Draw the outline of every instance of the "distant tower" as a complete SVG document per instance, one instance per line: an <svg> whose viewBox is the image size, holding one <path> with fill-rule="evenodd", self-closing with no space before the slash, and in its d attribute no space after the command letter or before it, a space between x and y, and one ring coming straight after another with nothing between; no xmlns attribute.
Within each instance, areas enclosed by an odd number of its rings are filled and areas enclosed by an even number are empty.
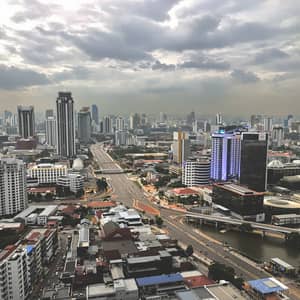
<svg viewBox="0 0 300 300"><path fill-rule="evenodd" d="M19 131L19 135L23 138L27 139L27 138L35 136L35 124L34 111L34 107L32 106L24 107L26 106L18 106L18 119Z"/></svg>
<svg viewBox="0 0 300 300"><path fill-rule="evenodd" d="M53 109L47 109L45 113L46 120L48 117L53 117L54 116L54 112Z"/></svg>
<svg viewBox="0 0 300 300"><path fill-rule="evenodd" d="M75 156L75 129L74 124L75 126L74 119L74 103L71 92L59 92L58 97L56 101L57 111L57 154L63 157L71 158Z"/></svg>
<svg viewBox="0 0 300 300"><path fill-rule="evenodd" d="M0 161L0 216L11 215L15 214L25 209L28 205L26 183L26 176L25 167L23 161L15 159L9 158L2 158Z"/></svg>
<svg viewBox="0 0 300 300"><path fill-rule="evenodd" d="M123 117L120 116L116 118L116 130L119 131L123 131L125 128L125 121Z"/></svg>
<svg viewBox="0 0 300 300"><path fill-rule="evenodd" d="M107 134L111 134L113 133L113 129L112 118L111 116L105 116L103 120L103 133Z"/></svg>
<svg viewBox="0 0 300 300"><path fill-rule="evenodd" d="M80 142L86 144L90 142L91 136L91 116L90 112L88 108L82 108L78 114L78 138Z"/></svg>
<svg viewBox="0 0 300 300"><path fill-rule="evenodd" d="M46 120L46 142L49 146L56 147L57 145L57 138L56 125L56 121L55 117L51 116L49 116Z"/></svg>
<svg viewBox="0 0 300 300"><path fill-rule="evenodd" d="M271 117L265 117L264 120L264 131L269 133L270 132L272 131L273 123L273 118Z"/></svg>
<svg viewBox="0 0 300 300"><path fill-rule="evenodd" d="M181 165L187 160L190 155L190 142L185 132L178 131L180 132L174 132L173 135L173 142L172 146L173 150L173 161Z"/></svg>
<svg viewBox="0 0 300 300"><path fill-rule="evenodd" d="M216 116L216 125L223 125L223 119L221 114L219 113L217 113Z"/></svg>
<svg viewBox="0 0 300 300"><path fill-rule="evenodd" d="M93 104L91 108L92 118L93 122L94 121L96 125L99 125L99 111L97 105Z"/></svg>

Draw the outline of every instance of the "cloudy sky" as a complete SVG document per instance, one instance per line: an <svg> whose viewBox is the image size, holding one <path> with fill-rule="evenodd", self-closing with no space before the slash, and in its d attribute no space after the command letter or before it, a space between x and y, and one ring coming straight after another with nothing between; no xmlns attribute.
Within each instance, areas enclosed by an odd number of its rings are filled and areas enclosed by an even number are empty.
<svg viewBox="0 0 300 300"><path fill-rule="evenodd" d="M213 113L220 111L229 115L239 114L246 115L256 112L274 114L294 113L300 110L300 0L116 0L0 0L0 110L7 108L14 110L17 104L33 104L38 111L54 105L58 90L68 90L72 92L78 107L97 103L103 113L127 113L131 111L185 113L191 110L201 113Z"/></svg>

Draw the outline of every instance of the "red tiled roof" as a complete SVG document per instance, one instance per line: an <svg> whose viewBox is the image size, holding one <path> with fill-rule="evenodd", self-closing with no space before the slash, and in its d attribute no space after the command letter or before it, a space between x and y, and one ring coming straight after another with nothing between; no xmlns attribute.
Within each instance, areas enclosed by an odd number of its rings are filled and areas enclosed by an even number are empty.
<svg viewBox="0 0 300 300"><path fill-rule="evenodd" d="M210 285L215 283L214 281L203 275L198 276L190 277L184 279L185 284L190 288L194 288L201 287L206 285Z"/></svg>
<svg viewBox="0 0 300 300"><path fill-rule="evenodd" d="M29 240L36 240L39 236L40 238L40 232L32 232L31 235L26 239Z"/></svg>
<svg viewBox="0 0 300 300"><path fill-rule="evenodd" d="M194 190L189 188L176 188L172 190L172 192L178 195L193 195L198 193Z"/></svg>

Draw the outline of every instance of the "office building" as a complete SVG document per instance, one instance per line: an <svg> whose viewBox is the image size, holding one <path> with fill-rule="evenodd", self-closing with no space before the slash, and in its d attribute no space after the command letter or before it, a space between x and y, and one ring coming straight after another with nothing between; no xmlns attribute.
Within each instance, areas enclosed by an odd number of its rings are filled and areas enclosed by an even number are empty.
<svg viewBox="0 0 300 300"><path fill-rule="evenodd" d="M138 128L141 124L141 118L139 114L136 113L132 115L131 114L129 122L130 124L130 129L132 129L133 130Z"/></svg>
<svg viewBox="0 0 300 300"><path fill-rule="evenodd" d="M84 184L84 177L78 174L74 173L70 173L68 174L60 177L57 181L57 185L61 187L68 188L71 192L76 193L83 190Z"/></svg>
<svg viewBox="0 0 300 300"><path fill-rule="evenodd" d="M281 126L274 126L272 130L272 145L276 147L281 147L284 143L284 128Z"/></svg>
<svg viewBox="0 0 300 300"><path fill-rule="evenodd" d="M125 121L123 117L119 116L116 119L115 125L115 129L118 131L121 131L125 130Z"/></svg>
<svg viewBox="0 0 300 300"><path fill-rule="evenodd" d="M273 118L271 117L265 117L263 121L264 121L264 131L270 133L272 131L273 123Z"/></svg>
<svg viewBox="0 0 300 300"><path fill-rule="evenodd" d="M80 143L87 144L90 142L91 138L91 116L90 112L88 108L83 108L79 111L78 116L78 138L80 142Z"/></svg>
<svg viewBox="0 0 300 300"><path fill-rule="evenodd" d="M202 158L199 158L201 159L188 160L183 163L182 172L182 183L185 185L189 187L200 185L205 185L209 184L210 176L210 160Z"/></svg>
<svg viewBox="0 0 300 300"><path fill-rule="evenodd" d="M98 106L94 104L93 104L91 108L92 118L92 119L96 125L99 125L99 113Z"/></svg>
<svg viewBox="0 0 300 300"><path fill-rule="evenodd" d="M241 136L241 144L240 167L240 175L239 179L241 184L245 185L249 188L258 192L262 192L266 190L267 164L268 134L264 133L250 132L243 132Z"/></svg>
<svg viewBox="0 0 300 300"><path fill-rule="evenodd" d="M23 161L15 159L9 158L2 158L0 161L0 216L11 215L15 214L25 209L28 204L26 186L26 178L25 167Z"/></svg>
<svg viewBox="0 0 300 300"><path fill-rule="evenodd" d="M211 164L211 178L215 181L225 181L239 177L240 163L240 135L232 133L225 133L216 133L212 134L212 141Z"/></svg>
<svg viewBox="0 0 300 300"><path fill-rule="evenodd" d="M56 101L57 111L57 154L63 157L71 158L75 156L75 133L74 110L74 103L71 92L59 92L58 97Z"/></svg>
<svg viewBox="0 0 300 300"><path fill-rule="evenodd" d="M242 186L230 183L220 183L218 184L214 184L213 187L212 199L214 203L218 204L227 208L230 209L232 215L241 219L250 220L258 222L263 222L265 219L265 215L263 211L263 207L264 193L254 191Z"/></svg>
<svg viewBox="0 0 300 300"><path fill-rule="evenodd" d="M29 107L22 106L18 106L18 118L19 134L22 138L26 139L30 137L34 137L35 135L35 123L34 110L33 106L27 106Z"/></svg>
<svg viewBox="0 0 300 300"><path fill-rule="evenodd" d="M63 176L67 175L68 171L68 169L66 165L58 164L47 164L43 163L45 164L40 164L32 166L28 168L28 174L31 178L35 178L38 180L38 184L56 184L58 180L61 176Z"/></svg>
<svg viewBox="0 0 300 300"><path fill-rule="evenodd" d="M216 116L216 125L223 125L223 119L221 113L217 113Z"/></svg>
<svg viewBox="0 0 300 300"><path fill-rule="evenodd" d="M55 117L51 116L49 116L46 120L46 141L47 145L51 146L52 147L56 147L57 145L57 134L56 121Z"/></svg>
<svg viewBox="0 0 300 300"><path fill-rule="evenodd" d="M185 132L178 131L173 133L173 142L172 146L173 154L173 161L174 161L179 164L182 165L183 162L187 160L190 155L190 142Z"/></svg>
<svg viewBox="0 0 300 300"><path fill-rule="evenodd" d="M103 120L103 133L106 134L112 134L113 132L113 123L112 116L105 116Z"/></svg>

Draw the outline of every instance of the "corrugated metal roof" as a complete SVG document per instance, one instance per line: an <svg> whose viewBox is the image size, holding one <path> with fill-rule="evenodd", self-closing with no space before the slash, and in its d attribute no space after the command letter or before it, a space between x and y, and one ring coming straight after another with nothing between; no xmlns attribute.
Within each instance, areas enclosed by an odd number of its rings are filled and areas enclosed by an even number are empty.
<svg viewBox="0 0 300 300"><path fill-rule="evenodd" d="M174 282L183 281L183 277L179 273L175 273L175 274L162 275L137 278L136 281L138 286L147 286L159 284L173 283Z"/></svg>

